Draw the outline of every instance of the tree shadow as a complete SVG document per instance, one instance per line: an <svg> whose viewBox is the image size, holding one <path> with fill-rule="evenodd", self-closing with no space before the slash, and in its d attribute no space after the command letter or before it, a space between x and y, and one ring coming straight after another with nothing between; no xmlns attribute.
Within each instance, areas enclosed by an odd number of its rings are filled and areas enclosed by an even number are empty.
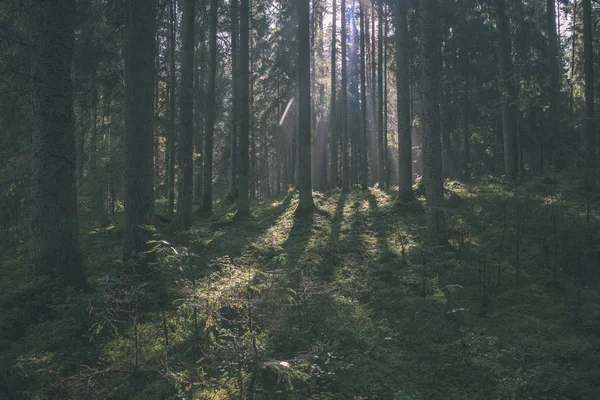
<svg viewBox="0 0 600 400"><path fill-rule="evenodd" d="M283 244L282 247L288 255L291 267L289 273L293 287L301 281L303 272L311 265L311 255L307 253L307 249L310 238L312 234L312 229L315 224L316 220L320 217L320 213L312 212L314 213L294 213L293 218L292 226L287 238Z"/></svg>
<svg viewBox="0 0 600 400"><path fill-rule="evenodd" d="M344 209L348 195L345 193L341 193L334 213L331 219L331 231L325 248L326 252L324 255L324 260L321 272L322 276L327 282L331 282L334 277L335 267L339 264L340 259L334 251L339 241L343 217Z"/></svg>
<svg viewBox="0 0 600 400"><path fill-rule="evenodd" d="M293 196L288 194L282 201L275 205L271 206L264 206L254 208L249 216L241 220L236 220L232 217L226 217L232 212L232 208L227 208L217 213L215 212L212 219L214 222L207 224L213 237L210 241L209 249L211 254L216 254L221 255L225 254L231 257L240 255L250 242L264 234L269 228L273 227L281 216L291 205Z"/></svg>
<svg viewBox="0 0 600 400"><path fill-rule="evenodd" d="M370 228L374 231L377 243L378 254L376 260L379 270L380 279L392 283L398 278L394 272L400 263L399 256L390 248L388 240L391 233L385 228L391 224L384 222L386 216L383 211L379 206L377 199L370 190L367 195L371 219Z"/></svg>

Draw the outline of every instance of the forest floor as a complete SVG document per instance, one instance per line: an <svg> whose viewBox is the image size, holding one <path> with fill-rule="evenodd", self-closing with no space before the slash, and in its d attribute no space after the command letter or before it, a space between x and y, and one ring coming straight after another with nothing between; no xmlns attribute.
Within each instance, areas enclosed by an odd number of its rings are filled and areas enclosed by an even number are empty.
<svg viewBox="0 0 600 400"><path fill-rule="evenodd" d="M297 197L292 191L284 199L253 205L251 218L237 222L232 205L218 204L211 216L198 216L192 230L175 234L166 226L156 226L157 260L150 280L123 278L127 266L119 262L121 216L108 227L82 231L82 245L92 292L84 295L57 289L45 279L30 282L24 270L22 252L0 269L0 330L0 386L10 398L63 398L87 392L91 398L132 399L178 398L215 399L243 398L275 399L600 399L600 270L599 266L600 198L585 195L578 187L580 180L567 175L557 178L534 179L511 186L491 178L466 183L446 181L446 216L450 247L431 248L423 245L425 215L423 198L399 207L394 193L376 190L314 194L319 211L307 216L296 216Z"/></svg>

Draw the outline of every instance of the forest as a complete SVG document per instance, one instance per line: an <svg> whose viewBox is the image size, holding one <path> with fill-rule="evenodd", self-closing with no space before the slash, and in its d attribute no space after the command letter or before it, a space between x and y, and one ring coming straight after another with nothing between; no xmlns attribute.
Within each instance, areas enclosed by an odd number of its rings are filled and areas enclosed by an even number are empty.
<svg viewBox="0 0 600 400"><path fill-rule="evenodd" d="M12 400L79 399L297 400L600 399L600 211L598 118L595 111L600 85L600 1L592 0L5 0L0 2L0 398Z"/></svg>

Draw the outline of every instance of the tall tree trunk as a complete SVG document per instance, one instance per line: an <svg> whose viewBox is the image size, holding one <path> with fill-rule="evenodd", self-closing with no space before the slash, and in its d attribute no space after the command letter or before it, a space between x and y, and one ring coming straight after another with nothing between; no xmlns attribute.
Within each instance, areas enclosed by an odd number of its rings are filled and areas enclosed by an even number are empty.
<svg viewBox="0 0 600 400"><path fill-rule="evenodd" d="M241 0L240 5L240 48L239 101L239 112L240 120L239 143L240 147L239 152L240 158L239 167L240 173L239 173L238 216L243 218L249 214L249 184L250 174L249 145L250 114L249 83L250 75L249 66L250 62L249 57L250 50L249 39L250 32L249 23L250 13L249 0Z"/></svg>
<svg viewBox="0 0 600 400"><path fill-rule="evenodd" d="M366 83L366 56L365 35L366 31L365 20L365 8L362 2L359 2L360 16L360 88L361 102L360 106L361 110L361 116L360 135L361 141L360 145L361 149L361 185L363 190L368 190L368 177L367 154L367 106Z"/></svg>
<svg viewBox="0 0 600 400"><path fill-rule="evenodd" d="M206 86L205 81L206 62L205 60L206 50L204 29L197 29L198 33L198 40L200 45L199 64L196 74L196 80L195 84L196 88L195 93L196 131L195 140L196 168L194 187L194 204L200 204L202 200L203 186L203 175L202 162L204 157L203 152L205 109L205 90Z"/></svg>
<svg viewBox="0 0 600 400"><path fill-rule="evenodd" d="M383 71L384 77L384 90L383 88L384 96L383 102L384 112L383 120L384 140L384 155L386 166L385 170L386 174L385 179L385 186L389 188L390 187L391 171L391 161L389 157L388 134L388 46L387 42L389 33L388 16L389 9L386 3L384 14L384 36L382 40L384 40L384 47L383 51L384 55Z"/></svg>
<svg viewBox="0 0 600 400"><path fill-rule="evenodd" d="M571 48L570 71L570 85L569 102L570 112L573 113L574 97L574 83L575 61L575 53L577 33L577 14L578 4L579 0L574 0L573 9L573 27Z"/></svg>
<svg viewBox="0 0 600 400"><path fill-rule="evenodd" d="M82 268L78 234L78 214L77 210L75 122L73 110L73 92L71 76L76 20L76 0L60 0L54 1L36 0L31 8L33 20L35 61L32 68L33 77L32 81L34 114L34 127L32 135L31 218L30 224L29 265L33 273L52 274L77 287L84 287L85 279Z"/></svg>
<svg viewBox="0 0 600 400"><path fill-rule="evenodd" d="M464 154L463 163L464 161L463 170L464 178L469 178L471 174L471 155L470 142L469 119L470 106L469 99L469 58L468 49L464 49L464 56L465 63L464 67L465 75L463 115L463 142Z"/></svg>
<svg viewBox="0 0 600 400"><path fill-rule="evenodd" d="M170 72L169 93L169 130L167 138L167 173L168 213L170 217L174 211L175 199L175 174L176 152L176 139L177 135L176 126L176 87L177 83L176 74L175 51L176 43L176 0L171 0L169 25L170 29L169 46Z"/></svg>
<svg viewBox="0 0 600 400"><path fill-rule="evenodd" d="M298 185L299 197L298 212L309 212L313 210L315 206L313 201L312 192L311 167L311 91L310 68L310 0L298 0L298 7L298 95L299 99L298 108Z"/></svg>
<svg viewBox="0 0 600 400"><path fill-rule="evenodd" d="M399 168L399 201L409 201L413 199L412 182L412 149L410 104L409 69L409 44L407 17L407 9L404 0L396 0L395 10L396 14L395 22L396 24L396 58L397 110L398 126Z"/></svg>
<svg viewBox="0 0 600 400"><path fill-rule="evenodd" d="M238 5L237 0L231 0L231 42L232 64L232 90L233 94L232 103L232 127L230 139L230 184L229 195L232 201L237 198L237 153L238 155L237 143L239 116L239 95L238 91L239 87L239 76L238 45Z"/></svg>
<svg viewBox="0 0 600 400"><path fill-rule="evenodd" d="M336 91L336 61L337 57L336 52L337 45L336 40L336 31L337 7L336 0L332 0L332 30L331 53L331 95L330 118L330 128L331 132L330 145L330 159L331 163L330 176L330 187L335 188L338 184L338 148L339 138L337 130Z"/></svg>
<svg viewBox="0 0 600 400"><path fill-rule="evenodd" d="M559 73L558 44L556 26L556 13L555 0L547 0L547 19L548 41L549 48L548 55L548 59L550 66L550 85L549 89L550 93L550 130L549 128L551 148L553 152L556 152L560 146L559 140L560 128L560 102ZM564 156L560 156L557 162L557 166L561 169L565 167L565 161Z"/></svg>
<svg viewBox="0 0 600 400"><path fill-rule="evenodd" d="M125 260L134 259L143 266L147 263L143 257L148 247L147 242L150 238L150 232L144 227L150 224L154 213L153 172L152 158L153 135L153 95L154 59L156 15L156 0L130 0L126 3L125 54L125 172L126 179L125 202L124 255Z"/></svg>
<svg viewBox="0 0 600 400"><path fill-rule="evenodd" d="M341 0L341 55L342 59L341 84L341 92L342 136L342 191L345 193L349 192L350 186L350 177L348 149L347 114L347 38L346 15L346 0Z"/></svg>
<svg viewBox="0 0 600 400"><path fill-rule="evenodd" d="M440 5L438 0L420 0L421 31L421 78L423 121L423 150L424 178L427 208L426 212L428 240L431 245L443 244L445 240L445 217L443 211L443 181L441 157L440 117L439 100L439 89L441 74L441 43L439 31L439 22L438 13Z"/></svg>
<svg viewBox="0 0 600 400"><path fill-rule="evenodd" d="M377 121L379 144L379 164L378 168L379 172L379 188L381 189L385 188L385 163L386 161L385 156L386 152L385 145L383 123L383 110L384 106L383 101L383 35L383 21L384 17L383 10L383 1L380 0L378 4L378 55L377 59L378 69L377 73L378 77L377 87L378 86L377 94L378 92L378 103Z"/></svg>
<svg viewBox="0 0 600 400"><path fill-rule="evenodd" d="M195 11L195 0L183 0L182 31L182 44L181 85L180 99L181 103L180 120L181 125L180 148L180 158L181 182L178 201L178 212L180 223L180 227L185 230L190 228L192 223L193 193L193 174L194 170L193 149L194 128L193 119L193 106L194 88L193 84L194 68L194 53L195 45L194 41Z"/></svg>
<svg viewBox="0 0 600 400"><path fill-rule="evenodd" d="M217 35L218 13L218 0L210 0L210 14L209 18L210 22L209 45L209 71L207 96L205 140L204 151L204 189L202 205L203 209L208 212L212 211L213 186L212 182L213 178L213 152L214 130L216 111L215 97L216 91L217 55Z"/></svg>
<svg viewBox="0 0 600 400"><path fill-rule="evenodd" d="M154 182L160 182L160 134L159 130L160 122L160 111L159 107L160 95L160 85L161 77L159 72L160 70L160 36L158 32L156 32L155 39L155 71L158 71L154 78L154 96L153 100L154 112L154 159L153 163L154 167ZM155 185L155 198L160 197L158 190L159 185Z"/></svg>
<svg viewBox="0 0 600 400"><path fill-rule="evenodd" d="M510 28L508 19L505 8L505 0L496 0L496 17L499 40L498 41L499 67L500 74L499 79L499 87L501 95L502 126L503 130L505 171L505 180L511 181L517 178L519 169L518 162L518 149L516 120L517 116L516 109L516 93L514 81L510 36Z"/></svg>
<svg viewBox="0 0 600 400"><path fill-rule="evenodd" d="M585 121L586 143L587 150L586 159L586 163L585 186L587 190L591 191L596 189L596 181L597 177L596 172L596 133L594 127L594 91L593 50L593 44L592 13L590 0L583 0L584 34L585 92Z"/></svg>
<svg viewBox="0 0 600 400"><path fill-rule="evenodd" d="M327 139L327 130L324 121L325 111L326 107L325 102L325 86L324 82L325 76L325 61L324 38L324 3L321 1L317 15L317 56L319 60L319 64L317 68L318 78L318 109L319 121L317 127L317 134L319 138L317 145L319 156L318 172L319 186L320 190L326 190L328 186L327 176L328 164Z"/></svg>

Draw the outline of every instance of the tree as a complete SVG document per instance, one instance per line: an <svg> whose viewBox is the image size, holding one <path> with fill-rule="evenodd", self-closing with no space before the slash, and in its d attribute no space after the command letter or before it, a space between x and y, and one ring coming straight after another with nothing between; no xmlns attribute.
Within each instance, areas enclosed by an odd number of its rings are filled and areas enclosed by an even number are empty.
<svg viewBox="0 0 600 400"><path fill-rule="evenodd" d="M547 0L547 19L548 41L548 59L550 67L550 83L549 87L550 95L550 141L552 144L552 149L556 151L558 135L560 131L560 101L559 74L558 47L556 27L556 17L555 0ZM558 160L558 166L564 168L564 163L567 160Z"/></svg>
<svg viewBox="0 0 600 400"><path fill-rule="evenodd" d="M361 168L360 175L361 179L360 182L363 190L367 190L368 188L367 146L367 107L366 84L366 70L365 35L366 31L365 20L365 8L361 2L359 2L360 16L360 68L361 116L361 125L360 129L361 147L361 151L360 164Z"/></svg>
<svg viewBox="0 0 600 400"><path fill-rule="evenodd" d="M241 0L240 5L240 37L239 96L239 116L240 120L239 127L239 153L240 157L239 164L239 183L238 204L238 216L243 217L249 214L249 190L250 168L249 156L250 104L249 83L250 77L250 46L249 42L250 28L249 23L250 13L249 0Z"/></svg>
<svg viewBox="0 0 600 400"><path fill-rule="evenodd" d="M463 166L463 173L465 178L469 178L471 175L471 142L470 138L469 121L470 102L469 101L469 51L467 47L463 50L464 64L464 88L463 111L463 147L464 151Z"/></svg>
<svg viewBox="0 0 600 400"><path fill-rule="evenodd" d="M298 97L299 101L298 112L298 183L299 197L298 212L311 212L315 207L312 195L311 162L311 109L310 54L310 0L298 0L298 31L297 35L298 45Z"/></svg>
<svg viewBox="0 0 600 400"><path fill-rule="evenodd" d="M348 153L347 111L347 41L346 18L346 0L341 0L341 55L342 59L341 78L341 97L342 133L342 191L346 193L349 192L350 182L350 175Z"/></svg>
<svg viewBox="0 0 600 400"><path fill-rule="evenodd" d="M585 120L586 148L587 146L586 159L585 186L587 190L591 191L596 189L596 134L594 126L594 81L593 58L593 35L591 5L590 0L583 0L584 38L584 52L585 86Z"/></svg>
<svg viewBox="0 0 600 400"><path fill-rule="evenodd" d="M421 33L420 37L421 45L421 85L423 124L423 157L424 171L423 176L424 180L427 206L426 212L428 240L431 245L443 244L445 240L445 217L442 211L444 195L441 155L440 119L439 98L439 89L441 77L441 44L439 30L438 12L440 5L438 0L420 0Z"/></svg>
<svg viewBox="0 0 600 400"><path fill-rule="evenodd" d="M210 29L209 38L209 68L207 93L206 93L208 101L206 105L206 121L204 151L204 178L203 176L204 191L202 205L203 209L209 213L212 209L213 187L213 167L214 131L216 112L215 98L216 92L217 52L217 35L218 13L218 0L211 0L209 20Z"/></svg>
<svg viewBox="0 0 600 400"><path fill-rule="evenodd" d="M395 5L396 15L395 21L396 25L396 63L397 105L399 154L399 201L409 201L413 199L412 182L412 150L411 127L409 81L409 43L407 17L407 7L404 0L397 0Z"/></svg>
<svg viewBox="0 0 600 400"><path fill-rule="evenodd" d="M193 83L194 75L194 50L195 46L194 42L195 36L194 30L195 24L195 0L183 0L182 35L182 46L183 54L181 66L181 96L180 94L181 106L180 153L181 157L180 162L180 168L182 172L178 203L178 211L181 229L190 229L192 222L193 194L193 174L194 170L193 149L194 130L193 115L193 111L194 87Z"/></svg>
<svg viewBox="0 0 600 400"><path fill-rule="evenodd" d="M154 60L156 5L155 0L131 0L126 3L125 52L125 175L126 179L125 196L124 259L135 259L144 265L142 256L147 248L147 241L151 238L146 226L151 223L154 212L153 150L153 101L155 65Z"/></svg>
<svg viewBox="0 0 600 400"><path fill-rule="evenodd" d="M32 140L31 218L30 223L29 258L30 269L35 273L53 274L78 288L86 284L81 262L78 234L78 219L75 165L76 152L71 73L76 19L76 0L64 0L49 2L42 0L36 0L31 8L33 20L35 47L35 62L33 66L33 114L35 119Z"/></svg>
<svg viewBox="0 0 600 400"><path fill-rule="evenodd" d="M335 188L338 184L338 146L339 138L337 130L336 89L336 46L337 48L336 37L337 9L336 0L332 0L332 28L331 51L331 95L330 118L330 128L331 132L330 147L331 159L330 180L330 187Z"/></svg>
<svg viewBox="0 0 600 400"><path fill-rule="evenodd" d="M203 188L203 169L202 171L204 124L206 98L205 97L205 77L206 67L205 56L206 52L205 39L205 29L197 29L198 33L198 41L200 45L198 67L195 76L195 95L194 99L195 107L196 126L195 145L195 153L199 155L196 158L196 169L194 187L194 203L200 204L202 200Z"/></svg>
<svg viewBox="0 0 600 400"><path fill-rule="evenodd" d="M518 160L518 147L516 121L517 116L516 109L516 92L514 82L511 48L510 29L507 15L505 9L505 0L496 0L496 19L498 34L498 47L499 69L500 74L499 79L499 87L501 95L501 102L502 124L504 146L505 178L508 182L517 178L519 169Z"/></svg>
<svg viewBox="0 0 600 400"><path fill-rule="evenodd" d="M377 115L377 124L379 148L378 154L379 158L378 174L379 178L379 188L381 189L385 188L386 175L385 168L385 157L386 151L385 147L383 119L384 102L383 75L383 21L384 17L383 10L383 0L379 0L378 7L378 34L377 79L378 108ZM373 14L373 19L375 16L375 11Z"/></svg>
<svg viewBox="0 0 600 400"><path fill-rule="evenodd" d="M239 104L239 96L238 92L239 84L239 74L238 49L238 9L237 0L231 0L231 44L232 66L232 126L230 140L230 184L229 195L232 201L237 198L237 155L238 151L237 147L237 143L239 116L238 112Z"/></svg>
<svg viewBox="0 0 600 400"><path fill-rule="evenodd" d="M169 115L169 131L167 137L167 155L166 170L168 205L168 213L170 217L174 211L175 201L175 175L177 126L176 121L176 88L177 84L175 56L176 40L176 27L177 23L176 12L177 0L170 0L170 6L169 29L169 46L168 44L170 65L169 68Z"/></svg>

